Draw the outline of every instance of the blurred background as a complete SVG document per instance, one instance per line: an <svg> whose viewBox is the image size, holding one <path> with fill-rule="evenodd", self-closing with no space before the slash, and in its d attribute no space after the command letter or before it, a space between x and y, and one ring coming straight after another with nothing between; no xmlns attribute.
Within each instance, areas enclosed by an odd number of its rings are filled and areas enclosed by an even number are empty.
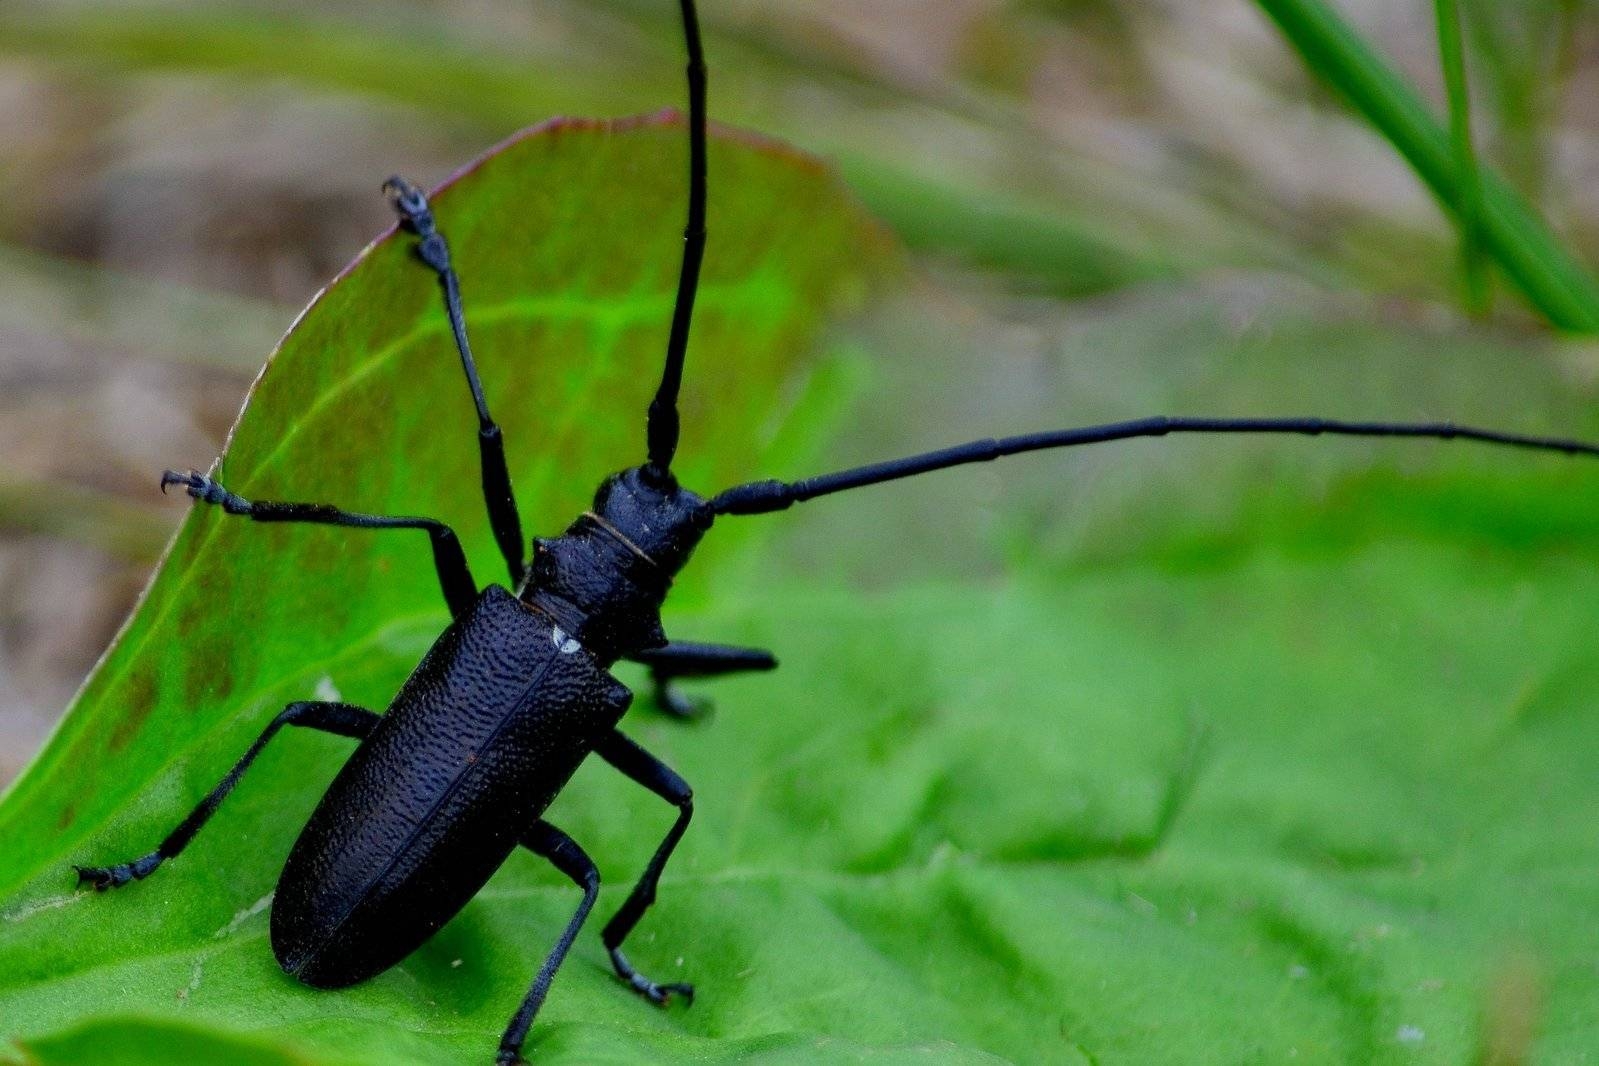
<svg viewBox="0 0 1599 1066"><path fill-rule="evenodd" d="M1479 417L1531 431L1589 429L1599 356L1499 281L1467 285L1456 228L1389 142L1350 109L1250 0L704 0L714 118L775 134L836 162L861 199L900 234L917 258L910 287L859 327L865 349L881 360L872 402L836 447L852 459L979 434L1160 412ZM127 612L186 506L154 491L161 468L209 465L254 374L299 307L390 220L378 183L394 171L431 185L509 132L554 114L620 115L682 102L676 6L663 0L423 0L195 3L154 0L8 0L0 9L0 628L0 785L29 758ZM1582 0L1462 4L1476 146L1580 262L1599 262L1599 18ZM960 514L931 513L932 493L882 509L912 548L895 554L895 567L938 569L966 535L986 551L962 566L1000 566L1021 542L1083 553L1124 543L1131 515L1196 506L1222 528L1237 501L1200 492L1215 452L1131 472L1109 456L1080 470L1093 491L1062 516L1042 474L978 472L950 482ZM1446 110L1434 7L1423 0L1342 0L1334 6L1442 118ZM792 565L806 565L840 517L809 517L786 551ZM1332 467L1295 474L1313 492L1332 483ZM1259 451L1231 460L1261 471L1276 460Z"/></svg>

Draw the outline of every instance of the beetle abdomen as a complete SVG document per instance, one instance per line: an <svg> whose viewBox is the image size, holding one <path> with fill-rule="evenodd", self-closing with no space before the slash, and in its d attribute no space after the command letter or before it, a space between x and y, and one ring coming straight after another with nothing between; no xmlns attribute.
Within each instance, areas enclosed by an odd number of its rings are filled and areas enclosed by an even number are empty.
<svg viewBox="0 0 1599 1066"><path fill-rule="evenodd" d="M317 987L337 987L363 980L397 963L440 928L481 888L576 769L599 735L615 726L631 695L583 650L504 591L492 586L469 614L445 632L402 689L388 712L337 775L289 855L273 905L271 931L274 951L284 970Z"/></svg>

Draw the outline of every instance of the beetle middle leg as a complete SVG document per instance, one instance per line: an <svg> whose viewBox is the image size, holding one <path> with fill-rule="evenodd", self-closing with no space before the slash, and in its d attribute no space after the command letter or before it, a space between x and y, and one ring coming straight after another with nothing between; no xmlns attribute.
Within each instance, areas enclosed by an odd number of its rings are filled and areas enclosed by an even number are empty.
<svg viewBox="0 0 1599 1066"><path fill-rule="evenodd" d="M773 670L778 665L775 656L768 650L718 644L674 641L663 647L636 653L628 658L649 668L656 702L669 715L680 720L688 720L702 716L708 708L708 703L683 694L671 681L680 677L694 678L718 676L740 672Z"/></svg>
<svg viewBox="0 0 1599 1066"><path fill-rule="evenodd" d="M185 474L169 470L164 473L161 482L163 491L170 485L183 485L190 496L204 503L221 506L227 514L247 516L258 522L297 522L369 529L419 529L428 532L441 589L453 617L460 618L470 610L477 598L477 588L458 537L450 526L430 518L382 516L348 512L328 504L250 501L233 493L212 478L192 470Z"/></svg>
<svg viewBox="0 0 1599 1066"><path fill-rule="evenodd" d="M286 725L314 729L356 739L363 739L381 718L377 713L350 704L302 701L288 704L272 721L221 781L161 843L155 851L130 861L106 867L75 866L80 884L90 883L98 890L118 887L148 876L165 861L180 854L213 814L271 739Z"/></svg>
<svg viewBox="0 0 1599 1066"><path fill-rule="evenodd" d="M635 970L619 948L655 898L658 879L689 823L693 811L691 787L679 775L624 735L614 730L596 745L595 750L604 760L630 778L678 807L678 817L650 860L643 874L621 907L603 929L602 938L618 976L651 1002L662 1005L675 993L692 1002L694 988L686 983L657 984Z"/></svg>
<svg viewBox="0 0 1599 1066"><path fill-rule="evenodd" d="M521 839L521 844L547 860L584 889L584 896L562 935L547 956L526 996L503 1034L496 1060L497 1066L506 1066L521 1062L520 1050L534 1017L546 996L550 983L596 901L600 880L596 866L582 848L563 832L548 822L540 820Z"/></svg>
<svg viewBox="0 0 1599 1066"><path fill-rule="evenodd" d="M495 539L508 568L513 588L521 583L525 569L520 519L507 466L501 429L491 416L468 339L458 276L453 268L447 240L438 232L428 200L421 190L396 175L383 184L404 227L419 238L415 250L419 259L436 274L441 287L445 309L478 417L481 478L485 501Z"/></svg>

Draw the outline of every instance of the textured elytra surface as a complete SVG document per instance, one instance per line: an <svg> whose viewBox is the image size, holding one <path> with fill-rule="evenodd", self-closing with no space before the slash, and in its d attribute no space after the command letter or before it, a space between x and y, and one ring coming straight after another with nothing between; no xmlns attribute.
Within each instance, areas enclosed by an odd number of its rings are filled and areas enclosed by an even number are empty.
<svg viewBox="0 0 1599 1066"><path fill-rule="evenodd" d="M500 587L490 587L474 607L435 644L374 729L335 777L290 854L271 907L272 949L286 968L317 987L344 986L369 977L398 961L444 924L477 892L529 830L598 739L610 731L628 706L629 693L582 650L559 651L549 624Z"/></svg>

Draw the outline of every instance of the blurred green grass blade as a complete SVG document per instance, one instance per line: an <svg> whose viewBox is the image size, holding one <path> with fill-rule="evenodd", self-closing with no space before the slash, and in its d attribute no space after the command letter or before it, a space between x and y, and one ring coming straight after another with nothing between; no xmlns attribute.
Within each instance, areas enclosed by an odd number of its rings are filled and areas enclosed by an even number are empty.
<svg viewBox="0 0 1599 1066"><path fill-rule="evenodd" d="M1491 308L1490 279L1486 271L1481 233L1482 203L1482 183L1472 136L1470 91L1466 72L1459 0L1435 0L1438 47L1448 106L1450 141L1456 171L1460 178L1461 196L1460 208L1456 215L1459 227L1463 285L1467 309L1474 315L1485 315Z"/></svg>
<svg viewBox="0 0 1599 1066"><path fill-rule="evenodd" d="M134 5L124 11L89 5L68 11L25 6L0 14L0 49L16 54L42 55L80 68L86 74L200 70L223 72L235 77L285 77L323 89L371 94L396 102L469 117L503 128L513 128L544 112L530 105L557 92L557 79L534 61L513 67L463 47L449 38L426 38L398 29L380 40L332 17L260 10L167 9ZM621 101L614 95L594 102L597 110Z"/></svg>
<svg viewBox="0 0 1599 1066"><path fill-rule="evenodd" d="M1256 0L1260 7L1279 27L1315 73L1337 89L1403 155L1451 215L1461 216L1466 193L1448 135L1405 80L1377 55L1331 7L1319 0ZM1513 188L1491 173L1482 174L1482 218L1484 247L1526 297L1556 327L1579 332L1599 332L1599 286Z"/></svg>

